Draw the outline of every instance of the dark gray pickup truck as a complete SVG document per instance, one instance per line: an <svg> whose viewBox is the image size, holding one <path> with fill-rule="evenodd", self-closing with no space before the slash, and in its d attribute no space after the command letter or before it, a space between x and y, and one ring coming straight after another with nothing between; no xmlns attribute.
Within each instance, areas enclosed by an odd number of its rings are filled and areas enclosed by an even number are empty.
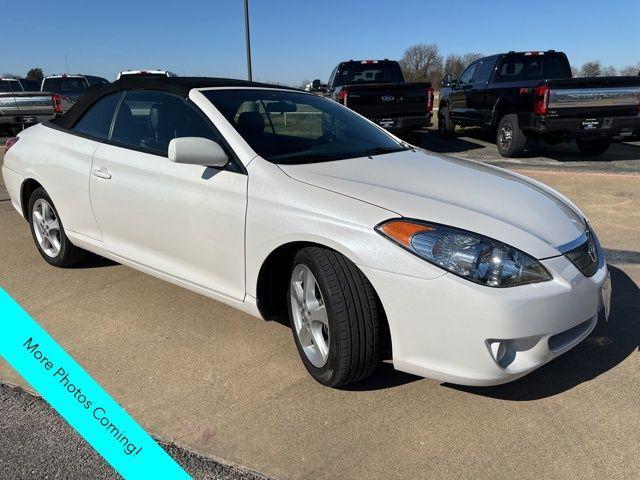
<svg viewBox="0 0 640 480"><path fill-rule="evenodd" d="M397 132L405 132L431 125L434 93L430 83L424 82L406 83L398 62L389 60L366 60L358 61L350 60L339 64L333 71L326 88L326 95L348 107L386 129Z"/></svg>
<svg viewBox="0 0 640 480"><path fill-rule="evenodd" d="M15 135L23 129L40 122L51 119L62 112L60 95L47 92L30 91L24 91L19 83L11 79L0 79L0 132L6 134Z"/></svg>
<svg viewBox="0 0 640 480"><path fill-rule="evenodd" d="M606 152L616 135L630 135L640 127L640 78L635 76L615 77L572 78L570 64L564 52L548 51L512 52L485 57L474 62L455 80L446 74L440 94L438 115L439 131L444 137L453 134L456 125L482 127L495 130L498 150L505 158L523 154L529 139L539 139L551 144L574 139L581 153L588 156L599 155Z"/></svg>

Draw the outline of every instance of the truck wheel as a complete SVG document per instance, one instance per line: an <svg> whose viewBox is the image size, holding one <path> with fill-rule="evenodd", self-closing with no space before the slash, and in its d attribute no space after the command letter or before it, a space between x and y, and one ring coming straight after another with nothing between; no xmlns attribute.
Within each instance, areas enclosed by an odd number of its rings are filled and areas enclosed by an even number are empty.
<svg viewBox="0 0 640 480"><path fill-rule="evenodd" d="M442 107L438 109L438 132L441 137L445 138L449 138L453 136L455 132L455 125L451 119L449 113L448 107Z"/></svg>
<svg viewBox="0 0 640 480"><path fill-rule="evenodd" d="M29 221L33 238L37 248L42 257L50 264L57 267L67 267L84 258L87 252L73 245L66 235L60 218L56 209L46 191L41 187L32 192L29 202Z"/></svg>
<svg viewBox="0 0 640 480"><path fill-rule="evenodd" d="M496 136L496 141L498 150L501 155L508 158L520 156L525 150L527 143L527 138L519 128L518 119L516 114L508 114L503 116L499 123Z"/></svg>
<svg viewBox="0 0 640 480"><path fill-rule="evenodd" d="M577 139L576 143L578 148L582 155L587 156L598 156L605 153L609 148L612 142L612 139Z"/></svg>
<svg viewBox="0 0 640 480"><path fill-rule="evenodd" d="M379 364L381 356L381 345L379 325L381 313L373 287L355 264L340 254L329 249L317 247L306 247L296 254L291 271L288 300L289 317L296 345L304 365L314 379L325 386L337 387L360 380L370 375Z"/></svg>

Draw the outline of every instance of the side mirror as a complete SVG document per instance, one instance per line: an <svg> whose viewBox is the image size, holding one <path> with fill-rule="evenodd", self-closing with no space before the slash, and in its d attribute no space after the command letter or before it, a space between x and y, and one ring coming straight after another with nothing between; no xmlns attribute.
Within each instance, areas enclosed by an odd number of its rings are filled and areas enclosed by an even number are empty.
<svg viewBox="0 0 640 480"><path fill-rule="evenodd" d="M168 155L170 161L182 164L189 164L221 168L227 165L230 159L219 144L209 139L198 137L183 137L173 139L169 142Z"/></svg>
<svg viewBox="0 0 640 480"><path fill-rule="evenodd" d="M448 88L452 86L453 79L452 78L451 74L446 74L443 76L442 83L442 87L444 88Z"/></svg>
<svg viewBox="0 0 640 480"><path fill-rule="evenodd" d="M318 79L314 79L312 82L311 87L311 91L320 91L321 87L321 81Z"/></svg>

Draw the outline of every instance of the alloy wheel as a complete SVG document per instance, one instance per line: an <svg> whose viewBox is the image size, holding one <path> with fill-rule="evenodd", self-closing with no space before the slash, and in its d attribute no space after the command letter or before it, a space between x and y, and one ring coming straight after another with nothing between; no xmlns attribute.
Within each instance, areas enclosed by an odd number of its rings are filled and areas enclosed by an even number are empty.
<svg viewBox="0 0 640 480"><path fill-rule="evenodd" d="M61 234L59 221L53 208L45 199L40 198L35 201L33 207L32 218L32 222L37 242L43 252L49 257L54 258L59 255L61 248Z"/></svg>
<svg viewBox="0 0 640 480"><path fill-rule="evenodd" d="M305 264L297 264L292 273L290 283L290 298L295 334L307 358L315 367L322 368L328 360L330 335L328 317L325 303L317 281L311 270Z"/></svg>
<svg viewBox="0 0 640 480"><path fill-rule="evenodd" d="M504 150L508 149L511 144L513 137L513 129L510 123L505 122L501 127L498 140L500 144L500 147Z"/></svg>

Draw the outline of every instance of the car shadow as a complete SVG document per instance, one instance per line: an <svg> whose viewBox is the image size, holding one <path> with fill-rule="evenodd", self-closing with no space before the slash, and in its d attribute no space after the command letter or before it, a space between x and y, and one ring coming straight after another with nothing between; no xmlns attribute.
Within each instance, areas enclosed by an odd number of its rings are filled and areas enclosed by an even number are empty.
<svg viewBox="0 0 640 480"><path fill-rule="evenodd" d="M87 258L79 262L68 267L72 269L84 269L101 268L110 267L118 265L118 263L109 259L100 256L95 254L89 254Z"/></svg>
<svg viewBox="0 0 640 480"><path fill-rule="evenodd" d="M530 401L554 396L595 378L615 367L630 355L640 350L640 289L631 278L618 268L609 265L613 288L610 321L606 323L601 320L591 334L578 346L527 376L510 383L493 387L471 387L454 385L445 383L443 386L472 394L499 399L515 401Z"/></svg>
<svg viewBox="0 0 640 480"><path fill-rule="evenodd" d="M386 362L379 365L373 374L362 380L339 388L345 391L371 391L388 389L418 381L424 378L395 370L392 364Z"/></svg>
<svg viewBox="0 0 640 480"><path fill-rule="evenodd" d="M472 150L485 148L484 145L456 137L448 138L441 138L435 131L426 130L414 131L400 136L405 140L414 145L436 153L457 153Z"/></svg>
<svg viewBox="0 0 640 480"><path fill-rule="evenodd" d="M576 145L575 141L563 142L554 145L548 144L541 140L530 140L527 149L520 158L526 159L531 158L544 157L561 163L582 162L588 162L637 161L640 156L640 144L630 142L635 139L625 139L619 141L615 141L607 152L601 156L588 157L581 154ZM487 148L487 143L495 147L495 131L475 127L458 128L453 138L443 139L433 130L415 131L402 136L406 140L415 145L437 153L456 153Z"/></svg>

